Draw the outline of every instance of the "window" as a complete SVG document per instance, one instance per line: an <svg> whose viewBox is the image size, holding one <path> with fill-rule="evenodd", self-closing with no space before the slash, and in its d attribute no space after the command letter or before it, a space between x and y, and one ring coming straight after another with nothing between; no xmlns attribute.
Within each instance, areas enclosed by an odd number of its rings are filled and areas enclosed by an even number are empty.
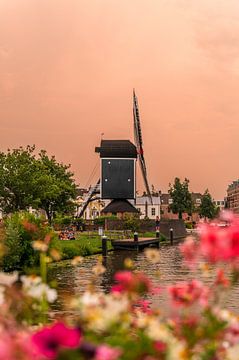
<svg viewBox="0 0 239 360"><path fill-rule="evenodd" d="M151 215L154 216L155 216L155 208L151 208Z"/></svg>
<svg viewBox="0 0 239 360"><path fill-rule="evenodd" d="M169 204L173 204L173 199L169 198L168 202Z"/></svg>

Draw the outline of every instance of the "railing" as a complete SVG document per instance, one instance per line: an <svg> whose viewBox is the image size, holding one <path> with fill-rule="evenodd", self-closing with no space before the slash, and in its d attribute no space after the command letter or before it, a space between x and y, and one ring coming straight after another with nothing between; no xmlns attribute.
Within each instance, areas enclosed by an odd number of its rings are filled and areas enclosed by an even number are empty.
<svg viewBox="0 0 239 360"><path fill-rule="evenodd" d="M133 234L131 230L108 230L110 231L106 231L105 234L109 240L115 240L124 239L133 238Z"/></svg>

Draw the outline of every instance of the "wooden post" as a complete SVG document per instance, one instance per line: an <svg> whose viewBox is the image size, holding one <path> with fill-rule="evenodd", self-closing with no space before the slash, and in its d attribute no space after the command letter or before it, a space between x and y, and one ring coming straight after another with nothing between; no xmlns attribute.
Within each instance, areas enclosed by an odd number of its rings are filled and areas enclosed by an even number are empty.
<svg viewBox="0 0 239 360"><path fill-rule="evenodd" d="M138 233L136 231L134 234L134 242L138 242Z"/></svg>
<svg viewBox="0 0 239 360"><path fill-rule="evenodd" d="M173 245L173 236L174 238L173 232L173 228L170 228L170 244Z"/></svg>
<svg viewBox="0 0 239 360"><path fill-rule="evenodd" d="M102 236L102 256L106 257L107 255L107 238L104 234L104 236Z"/></svg>

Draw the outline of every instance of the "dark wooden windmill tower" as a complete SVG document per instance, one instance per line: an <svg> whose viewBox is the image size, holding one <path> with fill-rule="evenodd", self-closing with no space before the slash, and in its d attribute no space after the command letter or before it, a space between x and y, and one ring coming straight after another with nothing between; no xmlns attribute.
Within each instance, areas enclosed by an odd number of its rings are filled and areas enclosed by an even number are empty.
<svg viewBox="0 0 239 360"><path fill-rule="evenodd" d="M96 195L100 193L100 198L113 200L101 213L110 213L114 214L131 212L132 213L137 213L136 208L127 200L134 200L136 197L136 161L138 158L147 196L152 205L152 197L149 186L143 148L142 135L137 97L134 90L133 95L133 107L134 129L135 144L128 140L102 140L100 147L96 147L96 152L100 154L101 168L101 175L96 185L91 188L80 212L79 217L83 216L85 210L90 202L94 200Z"/></svg>
<svg viewBox="0 0 239 360"><path fill-rule="evenodd" d="M137 213L135 208L128 200L134 200L136 196L136 168L137 150L135 145L128 140L102 140L100 146L95 149L100 155L101 168L100 185L100 189L101 199L109 199L113 201L103 210L103 213L110 213L115 214L128 212Z"/></svg>

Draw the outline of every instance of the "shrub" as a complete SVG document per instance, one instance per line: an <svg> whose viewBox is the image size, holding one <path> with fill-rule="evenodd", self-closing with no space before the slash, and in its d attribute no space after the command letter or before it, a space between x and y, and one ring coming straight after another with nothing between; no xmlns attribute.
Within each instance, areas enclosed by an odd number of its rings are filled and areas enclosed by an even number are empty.
<svg viewBox="0 0 239 360"><path fill-rule="evenodd" d="M193 229L193 224L191 223L187 223L185 224L186 228L187 229Z"/></svg>
<svg viewBox="0 0 239 360"><path fill-rule="evenodd" d="M101 216L95 219L94 218L94 222L97 226L98 225L104 226L105 224L105 220L116 220L118 219L116 215L112 215L110 216Z"/></svg>
<svg viewBox="0 0 239 360"><path fill-rule="evenodd" d="M133 231L133 232L137 231L138 232L140 228L140 220L138 216L136 215L132 215L130 216L125 216L123 224L123 228L129 230Z"/></svg>
<svg viewBox="0 0 239 360"><path fill-rule="evenodd" d="M49 227L45 226L40 218L35 217L34 215L27 212L19 212L13 214L9 217L5 219L5 233L4 244L6 248L6 253L2 260L2 266L5 271L21 270L27 267L27 268L37 266L39 263L39 253L33 249L32 244L35 235L37 241L37 237L40 233L43 238L49 231ZM32 227L38 229L34 236L32 232L27 228L26 224L31 224Z"/></svg>

